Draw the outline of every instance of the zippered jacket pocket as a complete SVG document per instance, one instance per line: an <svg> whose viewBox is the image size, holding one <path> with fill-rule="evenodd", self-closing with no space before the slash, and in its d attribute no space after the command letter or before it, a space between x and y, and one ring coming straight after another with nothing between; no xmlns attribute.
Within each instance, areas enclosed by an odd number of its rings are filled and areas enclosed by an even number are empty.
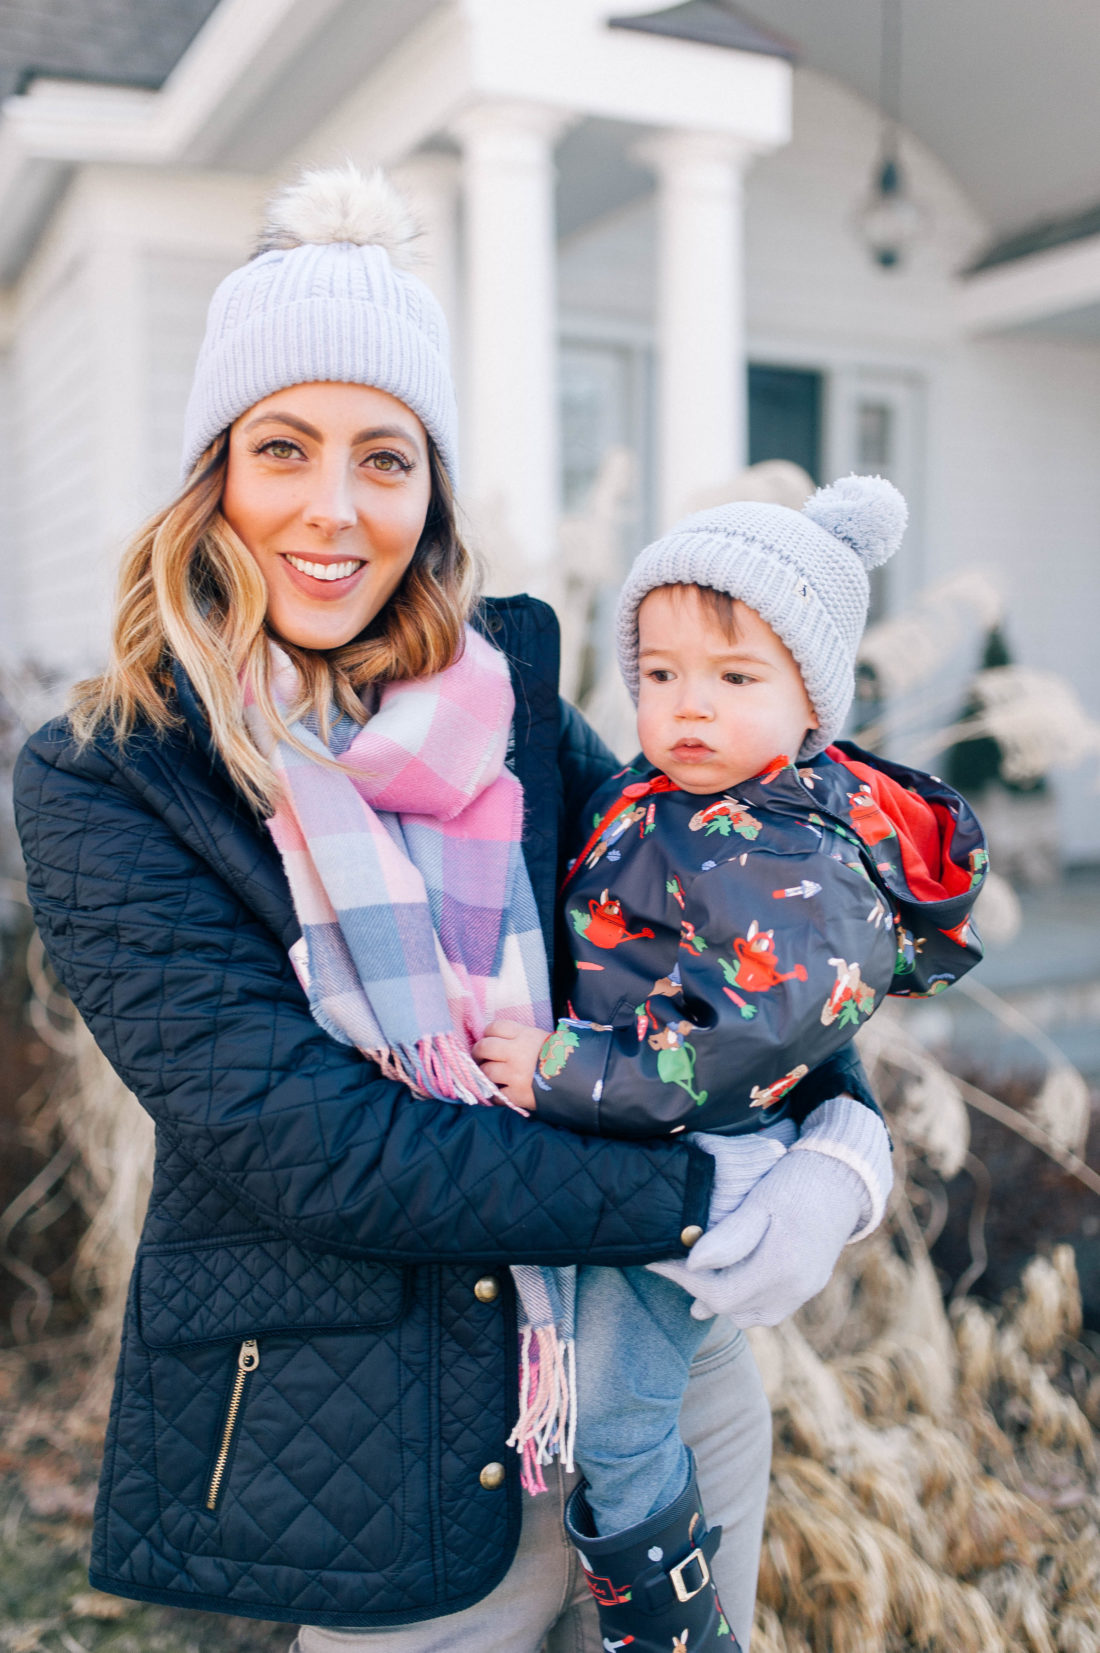
<svg viewBox="0 0 1100 1653"><path fill-rule="evenodd" d="M237 1367L227 1404L220 1434L218 1446L207 1489L206 1509L215 1510L225 1476L247 1387L252 1374L258 1369L260 1362L258 1345L255 1339L242 1340L237 1356Z"/></svg>
<svg viewBox="0 0 1100 1653"><path fill-rule="evenodd" d="M370 1539L370 1552L396 1564L409 1531L393 1517L418 1466L405 1464L403 1450L380 1462L373 1430L406 1390L407 1271L400 1267L305 1252L279 1236L260 1233L199 1245L145 1248L139 1255L136 1280L136 1317L153 1415L153 1446L160 1523L165 1539L180 1553L254 1563L259 1532L272 1568L325 1566L335 1550Z"/></svg>

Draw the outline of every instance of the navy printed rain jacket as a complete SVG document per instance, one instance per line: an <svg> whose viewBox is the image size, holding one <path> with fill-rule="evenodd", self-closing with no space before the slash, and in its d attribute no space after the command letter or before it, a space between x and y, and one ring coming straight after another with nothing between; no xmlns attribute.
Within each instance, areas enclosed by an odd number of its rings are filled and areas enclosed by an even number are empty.
<svg viewBox="0 0 1100 1653"><path fill-rule="evenodd" d="M982 949L969 917L989 860L980 827L964 799L938 780L841 743L799 769L785 760L720 797L684 792L653 768L620 772L591 801L597 824L565 887L564 916L575 968L570 1010L541 1054L535 1081L538 1117L584 1130L635 1137L694 1130L747 1133L784 1115L793 1090L810 1069L845 1047L886 994L936 994L975 965Z"/></svg>
<svg viewBox="0 0 1100 1653"><path fill-rule="evenodd" d="M17 810L33 908L52 963L109 1059L156 1121L155 1178L129 1299L95 1520L91 1582L118 1595L265 1619L377 1628L443 1615L480 1600L504 1576L518 1543L521 1503L517 1456L505 1450L518 1399L516 1314L509 1262L626 1264L683 1255L682 1228L705 1223L714 1160L677 1144L632 1145L555 1129L509 1112L420 1101L316 1026L287 956L300 931L271 836L229 785L188 678L176 669L180 726L162 738L140 729L121 752L107 739L79 751L60 719L29 740L16 771ZM565 822L581 822L583 804L616 761L557 696L558 627L547 605L513 597L485 604L482 627L511 660L517 703L512 760L529 802L523 845L549 946ZM812 1075L798 1095L805 1109L845 1088L871 1103L859 1069L841 1059Z"/></svg>

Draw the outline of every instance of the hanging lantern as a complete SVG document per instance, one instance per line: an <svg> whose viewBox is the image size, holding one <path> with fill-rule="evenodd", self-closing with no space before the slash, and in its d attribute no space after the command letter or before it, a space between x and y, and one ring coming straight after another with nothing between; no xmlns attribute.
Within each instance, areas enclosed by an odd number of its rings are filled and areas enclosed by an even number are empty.
<svg viewBox="0 0 1100 1653"><path fill-rule="evenodd" d="M855 223L875 263L884 270L895 269L904 263L908 251L924 226L926 215L909 193L906 175L899 158L899 142L902 75L902 0L882 0L881 53L878 102L885 122L880 154L869 192L858 212Z"/></svg>
<svg viewBox="0 0 1100 1653"><path fill-rule="evenodd" d="M858 227L874 261L883 269L893 269L900 265L925 224L925 214L908 192L907 180L894 148L887 147L875 172L870 191L858 214Z"/></svg>

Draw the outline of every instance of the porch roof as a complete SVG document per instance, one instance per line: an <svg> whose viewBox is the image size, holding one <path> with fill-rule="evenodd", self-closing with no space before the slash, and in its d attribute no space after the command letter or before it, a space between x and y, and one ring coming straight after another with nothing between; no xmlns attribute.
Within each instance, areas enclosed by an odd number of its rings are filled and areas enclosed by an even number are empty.
<svg viewBox="0 0 1100 1653"><path fill-rule="evenodd" d="M219 0L171 0L170 4L150 4L148 0L0 0L0 99L24 90L31 81L42 76L153 89L160 87Z"/></svg>
<svg viewBox="0 0 1100 1653"><path fill-rule="evenodd" d="M732 49L760 53L793 61L796 55L795 47L785 37L760 27L726 0L685 0L664 10L609 17L608 23L611 28L632 30Z"/></svg>
<svg viewBox="0 0 1100 1653"><path fill-rule="evenodd" d="M942 160L990 226L990 257L1001 263L1036 249L1009 250L1009 238L1038 236L1054 223L1065 224L1100 203L1100 99L1096 94L1097 66L1100 62L1100 6L1081 4L1037 6L1030 0L927 0L904 7L900 122ZM882 7L857 0L737 0L744 14L766 30L778 30L795 43L800 61L838 79L870 103L878 103Z"/></svg>
<svg viewBox="0 0 1100 1653"><path fill-rule="evenodd" d="M993 242L966 273L974 274L1040 253L1050 251L1100 234L1100 202L1082 211L1044 221L1020 232Z"/></svg>

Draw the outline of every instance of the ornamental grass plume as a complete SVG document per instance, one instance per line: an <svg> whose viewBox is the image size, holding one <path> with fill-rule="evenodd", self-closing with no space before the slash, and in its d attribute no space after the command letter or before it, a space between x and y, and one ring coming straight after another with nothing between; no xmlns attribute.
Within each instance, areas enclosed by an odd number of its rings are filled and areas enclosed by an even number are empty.
<svg viewBox="0 0 1100 1653"><path fill-rule="evenodd" d="M33 936L27 953L27 971L31 987L30 1018L36 1033L54 1054L57 1065L50 1084L43 1089L28 1123L42 1140L59 1144L51 1162L60 1168L55 1182L42 1186L36 1204L27 1208L23 1219L41 1226L45 1209L62 1181L87 1220L70 1268L70 1290L86 1310L85 1354L92 1359L84 1409L92 1414L105 1410L123 1319L129 1279L151 1187L154 1139L153 1123L103 1055L65 993L57 986L37 936Z"/></svg>
<svg viewBox="0 0 1100 1653"><path fill-rule="evenodd" d="M1100 1653L1100 1492L1095 1431L1100 1419L1100 1359L1080 1343L1081 1305L1073 1248L1063 1245L1027 1264L1017 1290L997 1306L962 1296L946 1311L926 1246L940 1219L927 1187L970 1160L965 1089L913 1040L897 1008L870 1023L859 1042L878 1092L886 1099L897 1158L897 1187L886 1226L847 1253L828 1287L788 1324L750 1333L773 1411L777 1450L763 1550L754 1648L769 1653L934 1653L1016 1653ZM1029 1117L1015 1116L1029 1141L1041 1135ZM1065 1152L1052 1140L1046 1150L1062 1163Z"/></svg>
<svg viewBox="0 0 1100 1653"><path fill-rule="evenodd" d="M943 1217L934 1191L963 1164L971 1166L968 1108L990 1105L1051 1157L1089 1171L1037 1123L947 1072L908 1032L904 1007L891 1006L873 1020L859 1040L873 1083L887 1106L896 1151L897 1189L884 1228L848 1251L829 1286L790 1322L750 1334L773 1410L776 1449L762 1557L753 1653L1100 1653L1100 1487L1094 1435L1100 1420L1100 1359L1080 1342L1081 1308L1073 1251L1066 1245L1028 1263L1017 1290L1001 1304L982 1304L963 1294L946 1310L927 1247ZM42 1095L37 1129L57 1147L53 1162L88 1216L73 1276L91 1311L86 1343L91 1374L83 1403L58 1428L102 1426L129 1272L148 1197L153 1129L53 982L36 943L30 957L34 1027L57 1053L58 1071ZM25 1212L44 1220L57 1180Z"/></svg>
<svg viewBox="0 0 1100 1653"><path fill-rule="evenodd" d="M894 1210L889 1231L850 1251L831 1286L792 1323L751 1333L776 1419L776 1453L763 1553L755 1646L781 1653L807 1648L835 1653L897 1653L910 1649L994 1653L1001 1648L1100 1653L1100 1486L1096 1474L1093 1423L1066 1389L1063 1366L1079 1325L1080 1307L1072 1250L1065 1246L1029 1265L1015 1300L996 1310L964 1300L950 1321L941 1308L940 1349L929 1348L920 1233Z"/></svg>
<svg viewBox="0 0 1100 1653"><path fill-rule="evenodd" d="M867 627L859 649L859 661L873 677L878 696L891 699L927 689L941 667L959 650L975 627L986 630L1000 620L1004 604L997 586L982 570L970 567L924 589L905 612Z"/></svg>
<svg viewBox="0 0 1100 1653"><path fill-rule="evenodd" d="M1100 725L1088 715L1072 686L1063 677L1021 666L1001 666L977 672L971 686L978 709L975 715L941 730L927 750L938 752L963 740L993 738L1001 749L1001 773L1006 782L1027 786L1035 784L1054 766L1074 767L1088 757L1100 756Z"/></svg>

